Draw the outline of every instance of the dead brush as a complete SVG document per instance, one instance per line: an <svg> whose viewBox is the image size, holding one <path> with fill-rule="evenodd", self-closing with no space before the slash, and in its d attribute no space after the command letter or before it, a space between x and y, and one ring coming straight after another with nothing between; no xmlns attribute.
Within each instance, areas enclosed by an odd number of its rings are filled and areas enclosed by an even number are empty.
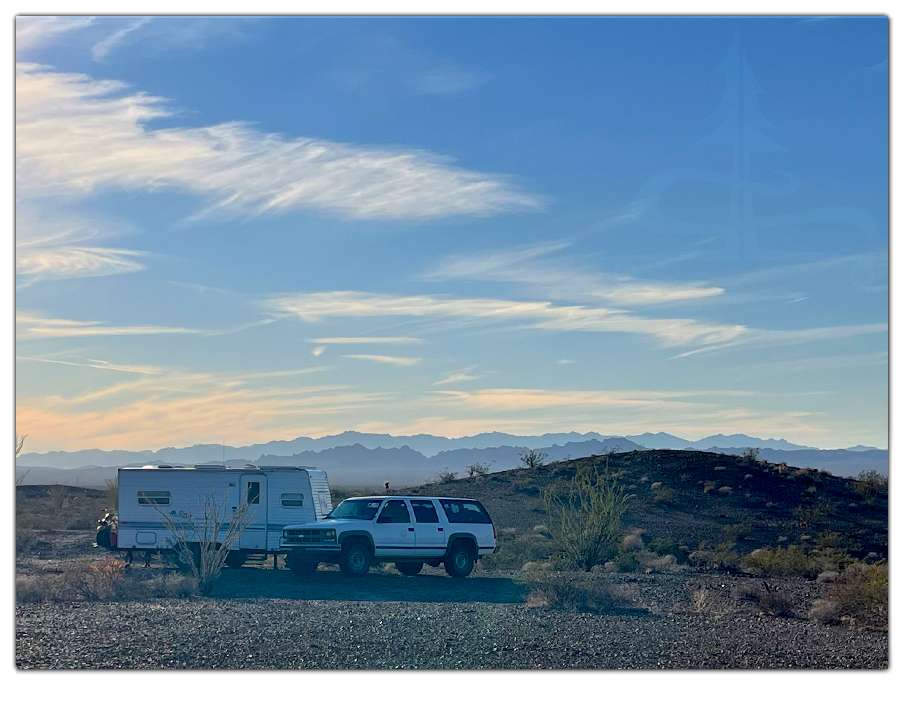
<svg viewBox="0 0 900 715"><path fill-rule="evenodd" d="M790 618L795 616L794 606L790 598L775 588L770 587L768 583L762 581L762 584L747 584L738 587L733 593L736 600L754 603L758 605L760 614L765 615Z"/></svg>
<svg viewBox="0 0 900 715"><path fill-rule="evenodd" d="M809 614L811 618L830 624L845 624L869 629L886 630L888 626L888 567L885 561L873 564L856 563L850 565L832 579L829 592L824 598L817 599L813 604Z"/></svg>
<svg viewBox="0 0 900 715"><path fill-rule="evenodd" d="M529 571L526 582L532 587L527 599L527 604L533 607L541 607L563 611L596 613L600 614L626 611L634 608L634 602L624 587L609 584L594 577L581 574L552 572L539 572Z"/></svg>
<svg viewBox="0 0 900 715"><path fill-rule="evenodd" d="M704 613L708 611L712 603L712 599L710 590L707 586L702 586L691 593L690 601L691 609L697 613Z"/></svg>
<svg viewBox="0 0 900 715"><path fill-rule="evenodd" d="M71 591L80 595L87 601L111 599L115 594L116 584L122 577L127 564L117 559L110 558L102 561L88 564L73 564L63 571L63 582Z"/></svg>

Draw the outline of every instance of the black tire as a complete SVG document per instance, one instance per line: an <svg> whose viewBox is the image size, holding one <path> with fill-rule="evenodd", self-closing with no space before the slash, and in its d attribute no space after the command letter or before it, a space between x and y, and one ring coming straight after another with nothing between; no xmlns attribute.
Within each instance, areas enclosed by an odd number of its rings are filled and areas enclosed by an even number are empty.
<svg viewBox="0 0 900 715"><path fill-rule="evenodd" d="M467 576L472 572L475 562L474 548L469 541L455 542L451 547L445 559L445 569L450 576L456 578L463 578Z"/></svg>
<svg viewBox="0 0 900 715"><path fill-rule="evenodd" d="M286 561L288 567L295 576L306 577L310 576L316 572L319 564L317 561L304 560L296 557L292 554L287 554Z"/></svg>
<svg viewBox="0 0 900 715"><path fill-rule="evenodd" d="M371 565L372 556L370 548L364 541L355 540L347 544L345 544L341 552L339 562L340 569L343 574L350 576L363 576L368 572Z"/></svg>
<svg viewBox="0 0 900 715"><path fill-rule="evenodd" d="M424 565L424 562L398 562L394 564L399 572L402 574L408 576L414 576L421 572Z"/></svg>
<svg viewBox="0 0 900 715"><path fill-rule="evenodd" d="M232 550L225 556L225 564L228 568L232 568L234 569L239 568L247 561L247 555L246 551L240 550Z"/></svg>

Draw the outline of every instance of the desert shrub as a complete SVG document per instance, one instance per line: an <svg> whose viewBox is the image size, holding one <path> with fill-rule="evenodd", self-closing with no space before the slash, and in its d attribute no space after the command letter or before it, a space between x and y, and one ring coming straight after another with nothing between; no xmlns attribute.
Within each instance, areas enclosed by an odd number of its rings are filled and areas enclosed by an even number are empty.
<svg viewBox="0 0 900 715"><path fill-rule="evenodd" d="M123 572L127 565L124 561L113 558L108 558L102 561L87 563L77 563L69 564L63 571L63 581L70 591L90 601L108 599L114 596L117 582L122 578Z"/></svg>
<svg viewBox="0 0 900 715"><path fill-rule="evenodd" d="M725 471L726 469L726 467L722 465L718 465L714 467L714 471L718 472L721 471Z"/></svg>
<svg viewBox="0 0 900 715"><path fill-rule="evenodd" d="M445 468L441 470L437 473L436 478L437 483L441 484L445 484L454 481L457 477L457 473Z"/></svg>
<svg viewBox="0 0 900 715"><path fill-rule="evenodd" d="M750 524L745 521L742 521L737 523L723 526L722 531L723 538L727 542L735 542L745 538L751 535L752 531Z"/></svg>
<svg viewBox="0 0 900 715"><path fill-rule="evenodd" d="M705 542L701 542L698 549L690 553L689 560L693 565L705 568L726 571L732 571L736 569L739 563L739 557L735 550L733 542L724 542L715 547L709 547Z"/></svg>
<svg viewBox="0 0 900 715"><path fill-rule="evenodd" d="M530 449L526 450L523 450L520 456L520 463L522 467L529 469L537 468L544 465L548 457L546 453L534 450L535 449Z"/></svg>
<svg viewBox="0 0 900 715"><path fill-rule="evenodd" d="M528 581L532 589L527 600L531 605L540 606L557 610L597 613L610 613L631 608L634 604L623 588L608 584L592 576L578 574L545 572L530 574Z"/></svg>
<svg viewBox="0 0 900 715"><path fill-rule="evenodd" d="M655 490L653 500L658 503L665 504L671 504L676 502L678 495L676 491L670 487L664 486Z"/></svg>
<svg viewBox="0 0 900 715"><path fill-rule="evenodd" d="M814 578L824 571L837 570L853 562L852 558L835 550L817 550L807 551L795 544L787 547L763 548L757 549L746 555L741 561L741 567L749 573L764 576L798 576L806 578Z"/></svg>
<svg viewBox="0 0 900 715"><path fill-rule="evenodd" d="M620 551L630 551L639 550L644 548L644 543L640 532L632 532L625 535L622 539L620 547Z"/></svg>
<svg viewBox="0 0 900 715"><path fill-rule="evenodd" d="M791 511L799 526L804 528L817 525L823 523L828 520L832 510L830 504L820 498L814 503L808 506L798 506Z"/></svg>
<svg viewBox="0 0 900 715"><path fill-rule="evenodd" d="M678 478L681 482L685 483L691 480L693 476L687 473L681 473L678 477Z"/></svg>
<svg viewBox="0 0 900 715"><path fill-rule="evenodd" d="M621 536L621 518L627 508L629 496L617 482L616 474L606 471L598 473L596 467L584 465L578 468L575 476L570 480L556 480L544 492L545 507L551 518L550 529L555 542L564 556L577 568L588 571L595 566L603 563L616 554Z"/></svg>
<svg viewBox="0 0 900 715"><path fill-rule="evenodd" d="M490 464L476 463L473 464L466 467L466 471L470 477L481 477L487 474L490 468Z"/></svg>
<svg viewBox="0 0 900 715"><path fill-rule="evenodd" d="M641 570L641 563L636 552L632 551L620 550L613 560L613 564L614 570L624 573L633 573Z"/></svg>
<svg viewBox="0 0 900 715"><path fill-rule="evenodd" d="M816 541L816 548L823 551L832 550L844 552L855 551L860 548L860 542L853 536L843 532L821 532Z"/></svg>
<svg viewBox="0 0 900 715"><path fill-rule="evenodd" d="M193 577L177 573L164 572L160 575L147 578L123 578L116 582L114 589L116 598L120 600L137 601L153 598L188 598L198 593L198 583Z"/></svg>
<svg viewBox="0 0 900 715"><path fill-rule="evenodd" d="M552 542L539 533L531 533L519 537L499 535L496 551L483 557L482 562L485 567L491 569L520 569L527 563L545 561L549 558L554 549Z"/></svg>
<svg viewBox="0 0 900 715"><path fill-rule="evenodd" d="M684 563L687 559L687 552L678 544L672 540L661 538L653 538L648 545L649 550L661 556L672 556L675 561L679 563Z"/></svg>
<svg viewBox="0 0 900 715"><path fill-rule="evenodd" d="M64 599L62 576L55 574L36 576L17 576L15 582L15 596L17 601L23 603L40 603L51 602Z"/></svg>
<svg viewBox="0 0 900 715"><path fill-rule="evenodd" d="M709 609L713 600L709 587L702 586L691 592L690 601L692 610L698 613L704 613Z"/></svg>
<svg viewBox="0 0 900 715"><path fill-rule="evenodd" d="M718 489L719 494L723 495L724 496L729 496L732 492L733 491L732 487L728 486L723 486Z"/></svg>
<svg viewBox="0 0 900 715"><path fill-rule="evenodd" d="M875 470L864 470L859 472L857 477L853 480L852 485L853 491L863 499L867 505L873 506L878 496L883 493L887 493L887 479Z"/></svg>
<svg viewBox="0 0 900 715"><path fill-rule="evenodd" d="M815 601L810 611L810 617L830 624L846 623L864 628L887 629L888 619L888 568L885 562L874 564L851 564L831 582L829 593L823 598Z"/></svg>
<svg viewBox="0 0 900 715"><path fill-rule="evenodd" d="M749 473L748 473L744 475L743 479L746 480L751 480L753 479L753 475Z"/></svg>
<svg viewBox="0 0 900 715"><path fill-rule="evenodd" d="M752 602L758 605L760 613L779 617L793 617L795 613L793 602L787 595L775 588L770 587L766 582L760 584L744 584L735 589L734 595L737 600Z"/></svg>
<svg viewBox="0 0 900 715"><path fill-rule="evenodd" d="M710 493L716 489L717 485L717 481L707 481L703 483L703 493L706 494Z"/></svg>
<svg viewBox="0 0 900 715"><path fill-rule="evenodd" d="M15 544L16 554L22 555L30 553L36 542L36 538L32 529L20 524L17 518L15 536Z"/></svg>
<svg viewBox="0 0 900 715"><path fill-rule="evenodd" d="M749 447L745 448L741 454L741 460L746 463L753 464L757 462L760 450L757 448Z"/></svg>
<svg viewBox="0 0 900 715"><path fill-rule="evenodd" d="M228 552L237 542L247 523L251 504L244 500L242 504L232 511L227 522L227 493L217 500L215 493L198 495L199 516L195 518L190 512L181 512L174 517L157 507L157 512L168 530L172 533L172 545L180 561L188 567L191 575L197 581L200 595L208 595L212 592L224 566ZM227 528L222 528L227 523Z"/></svg>
<svg viewBox="0 0 900 715"><path fill-rule="evenodd" d="M66 502L66 486L59 484L55 484L49 486L48 491L52 508L56 513L61 512Z"/></svg>

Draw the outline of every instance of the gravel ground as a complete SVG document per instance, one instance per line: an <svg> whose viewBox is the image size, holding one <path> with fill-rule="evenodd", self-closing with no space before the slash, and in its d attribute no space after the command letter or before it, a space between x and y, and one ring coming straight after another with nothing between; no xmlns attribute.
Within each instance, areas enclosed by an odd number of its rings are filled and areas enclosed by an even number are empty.
<svg viewBox="0 0 900 715"><path fill-rule="evenodd" d="M413 579L387 571L356 580L325 570L304 584L285 571L244 569L225 575L216 597L122 602L19 604L16 610L16 665L23 669L101 668L303 669L661 669L887 668L888 633L819 624L804 618L811 601L822 594L823 586L797 579L766 581L791 599L800 617L780 618L759 615L754 605L734 599L733 591L757 579L692 573L641 575L596 575L629 596L635 608L614 614L566 613L525 603L528 588L516 580L521 574L481 571L466 580L452 580L433 569ZM699 611L690 598L700 588L708 595ZM239 595L251 590L272 596L264 599Z"/></svg>

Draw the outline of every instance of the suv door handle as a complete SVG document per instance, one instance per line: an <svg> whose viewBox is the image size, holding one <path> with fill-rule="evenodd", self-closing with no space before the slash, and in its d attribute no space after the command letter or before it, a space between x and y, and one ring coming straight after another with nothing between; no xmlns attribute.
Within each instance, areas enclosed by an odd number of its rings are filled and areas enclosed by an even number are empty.
<svg viewBox="0 0 900 715"><path fill-rule="evenodd" d="M408 531L413 532L414 530L414 528L409 526Z"/></svg>
<svg viewBox="0 0 900 715"><path fill-rule="evenodd" d="M440 532L444 531L443 527L439 527L438 526L437 531Z"/></svg>

